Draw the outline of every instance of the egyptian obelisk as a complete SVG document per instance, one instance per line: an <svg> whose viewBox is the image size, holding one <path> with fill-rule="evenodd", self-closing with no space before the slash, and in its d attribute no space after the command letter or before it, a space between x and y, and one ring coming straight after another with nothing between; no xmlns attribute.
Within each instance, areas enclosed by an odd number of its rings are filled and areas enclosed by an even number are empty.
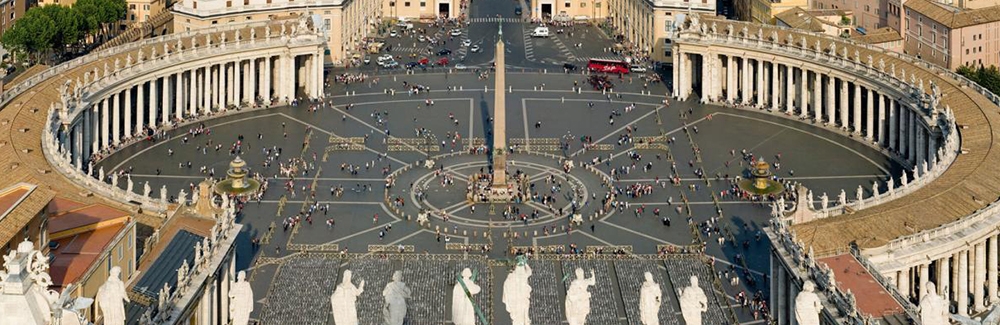
<svg viewBox="0 0 1000 325"><path fill-rule="evenodd" d="M503 90L505 87L505 61L504 57L505 51L502 36L502 24L500 24L496 46L495 77L494 111L493 132L493 142L492 146L493 154L493 187L501 187L506 188L506 153L505 110L505 93Z"/></svg>

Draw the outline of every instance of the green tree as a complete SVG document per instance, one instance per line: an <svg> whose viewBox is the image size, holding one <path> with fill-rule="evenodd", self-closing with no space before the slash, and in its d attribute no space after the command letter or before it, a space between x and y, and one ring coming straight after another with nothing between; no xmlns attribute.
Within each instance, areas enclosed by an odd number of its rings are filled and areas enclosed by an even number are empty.
<svg viewBox="0 0 1000 325"><path fill-rule="evenodd" d="M957 69L956 72L985 88L995 94L1000 94L1000 70L995 66L991 66L987 68L981 67L976 68L968 66L962 66Z"/></svg>
<svg viewBox="0 0 1000 325"><path fill-rule="evenodd" d="M52 42L55 49L61 52L65 50L67 46L76 45L83 37L87 31L85 19L83 14L71 8L58 5L48 5L41 7L31 9L38 10L55 22L55 34Z"/></svg>
<svg viewBox="0 0 1000 325"><path fill-rule="evenodd" d="M0 37L0 42L7 48L17 52L21 52L28 55L29 59L36 61L44 54L53 47L57 29L56 24L49 16L36 8L32 8L26 12L22 18L16 20L12 27Z"/></svg>
<svg viewBox="0 0 1000 325"><path fill-rule="evenodd" d="M126 9L126 5L125 0L80 0L75 3L74 7L88 19L86 26L92 30L96 27L99 35L106 37L110 35L115 29L115 27L121 19L125 17Z"/></svg>

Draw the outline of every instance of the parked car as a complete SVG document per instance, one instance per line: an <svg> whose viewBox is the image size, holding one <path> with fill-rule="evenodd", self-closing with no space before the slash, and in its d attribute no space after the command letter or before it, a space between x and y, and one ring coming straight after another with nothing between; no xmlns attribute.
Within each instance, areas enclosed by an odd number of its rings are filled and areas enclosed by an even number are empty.
<svg viewBox="0 0 1000 325"><path fill-rule="evenodd" d="M538 27L537 27L531 32L531 37L549 37L550 33L548 27L542 26Z"/></svg>
<svg viewBox="0 0 1000 325"><path fill-rule="evenodd" d="M635 72L642 73L647 71L647 68L642 66L634 65L630 67L630 71Z"/></svg>
<svg viewBox="0 0 1000 325"><path fill-rule="evenodd" d="M429 64L429 59L425 57L423 57L417 62L421 65L427 66L425 65Z"/></svg>
<svg viewBox="0 0 1000 325"><path fill-rule="evenodd" d="M466 39L462 41L462 45L463 47L467 47L471 45L471 40L467 39Z"/></svg>
<svg viewBox="0 0 1000 325"><path fill-rule="evenodd" d="M436 64L440 66L447 66L449 63L449 59L446 57L442 57L441 59L440 57L436 63Z"/></svg>
<svg viewBox="0 0 1000 325"><path fill-rule="evenodd" d="M460 70L467 70L468 67L466 65L459 63L454 66L455 69Z"/></svg>
<svg viewBox="0 0 1000 325"><path fill-rule="evenodd" d="M461 35L462 33L461 29L452 29L450 33L451 36L456 37Z"/></svg>
<svg viewBox="0 0 1000 325"><path fill-rule="evenodd" d="M444 56L449 55L453 52L449 49L443 49L437 52L438 57L439 56Z"/></svg>
<svg viewBox="0 0 1000 325"><path fill-rule="evenodd" d="M481 52L481 48L480 45L476 44L478 45L474 45L470 48L470 52L474 53L478 53Z"/></svg>
<svg viewBox="0 0 1000 325"><path fill-rule="evenodd" d="M395 30L391 30L389 34L389 36L394 38L399 36L397 32Z"/></svg>
<svg viewBox="0 0 1000 325"><path fill-rule="evenodd" d="M411 69L415 68L420 66L421 65L417 62L412 61L406 64L406 68Z"/></svg>
<svg viewBox="0 0 1000 325"><path fill-rule="evenodd" d="M577 66L573 64L569 63L564 63L563 66L564 69L568 71L575 71L577 68Z"/></svg>

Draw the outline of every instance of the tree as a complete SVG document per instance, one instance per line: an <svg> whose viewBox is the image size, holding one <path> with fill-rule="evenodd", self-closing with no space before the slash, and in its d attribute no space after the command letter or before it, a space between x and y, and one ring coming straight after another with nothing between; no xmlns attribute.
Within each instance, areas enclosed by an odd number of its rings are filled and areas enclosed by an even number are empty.
<svg viewBox="0 0 1000 325"><path fill-rule="evenodd" d="M32 8L26 12L23 17L15 21L11 28L0 37L0 41L5 47L15 51L19 51L29 55L29 59L38 60L38 55L52 49L57 29L56 24L49 16L36 8Z"/></svg>
<svg viewBox="0 0 1000 325"><path fill-rule="evenodd" d="M995 94L1000 94L1000 70L995 66L974 68L969 66L962 66L957 69L956 72L985 88Z"/></svg>
<svg viewBox="0 0 1000 325"><path fill-rule="evenodd" d="M125 0L79 0L73 6L87 18L87 27L98 30L101 35L107 36L113 29L113 24L117 24L121 19L125 17L126 9L126 5Z"/></svg>
<svg viewBox="0 0 1000 325"><path fill-rule="evenodd" d="M86 23L83 14L71 8L58 5L48 5L31 10L38 10L55 22L55 33L52 41L53 45L59 52L63 52L67 46L75 45L81 40L86 32Z"/></svg>

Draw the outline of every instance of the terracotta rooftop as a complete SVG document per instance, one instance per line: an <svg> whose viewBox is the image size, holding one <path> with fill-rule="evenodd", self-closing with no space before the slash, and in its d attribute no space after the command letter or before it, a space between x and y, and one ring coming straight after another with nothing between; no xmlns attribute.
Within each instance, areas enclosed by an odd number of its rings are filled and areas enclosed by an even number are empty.
<svg viewBox="0 0 1000 325"><path fill-rule="evenodd" d="M26 197L29 192L32 188L25 186L17 186L10 188L1 194L0 195L0 220L21 200Z"/></svg>
<svg viewBox="0 0 1000 325"><path fill-rule="evenodd" d="M58 215L85 206L85 204L59 196L58 196L49 202L47 210L50 215Z"/></svg>
<svg viewBox="0 0 1000 325"><path fill-rule="evenodd" d="M793 7L775 15L775 19L782 22L792 28L807 30L815 32L823 32L824 30L822 26L824 24L820 20L799 7Z"/></svg>
<svg viewBox="0 0 1000 325"><path fill-rule="evenodd" d="M819 262L824 263L833 270L835 279L838 289L845 292L849 290L855 294L858 308L861 312L879 318L904 312L900 305L873 277L851 254L843 254L819 259Z"/></svg>
<svg viewBox="0 0 1000 325"><path fill-rule="evenodd" d="M54 234L60 232L77 228L122 218L129 217L131 213L103 204L97 203L58 214L49 218L49 232Z"/></svg>
<svg viewBox="0 0 1000 325"><path fill-rule="evenodd" d="M125 223L116 223L116 224L54 240L60 244L58 248L52 251L55 257L50 266L50 274L52 278L54 287L61 288L78 281L97 260L117 236L120 231L125 227Z"/></svg>
<svg viewBox="0 0 1000 325"><path fill-rule="evenodd" d="M14 238L31 220L44 211L48 203L54 197L55 192L44 188L22 183L8 188L7 193L12 196L6 197L4 201L12 200L16 196L0 217L0 244L9 242L13 240L21 241L24 238Z"/></svg>
<svg viewBox="0 0 1000 325"><path fill-rule="evenodd" d="M964 10L939 4L926 0L909 0L904 3L904 7L919 13L940 24L953 29L1000 21L1000 6L994 6L970 10Z"/></svg>
<svg viewBox="0 0 1000 325"><path fill-rule="evenodd" d="M895 41L900 41L903 39L899 32L891 28L887 27L883 27L872 31L865 35L860 35L852 36L852 40L854 40L863 43L873 44L877 44Z"/></svg>

